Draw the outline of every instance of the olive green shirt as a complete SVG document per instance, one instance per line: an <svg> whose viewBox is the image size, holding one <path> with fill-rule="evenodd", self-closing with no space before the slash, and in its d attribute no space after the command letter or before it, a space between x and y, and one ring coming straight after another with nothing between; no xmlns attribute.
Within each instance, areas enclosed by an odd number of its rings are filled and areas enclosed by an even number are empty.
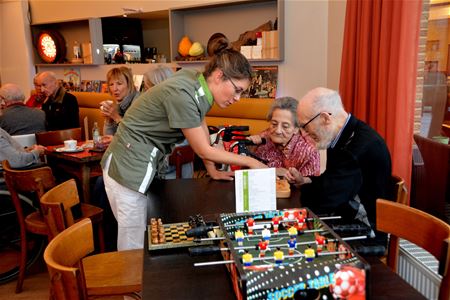
<svg viewBox="0 0 450 300"><path fill-rule="evenodd" d="M208 88L203 75L194 70L188 70L182 69L171 77L138 97L127 111L115 135L102 160L102 167L108 157L112 154L111 162L108 174L120 184L138 192L146 193L155 174L163 168L165 156L171 153L175 143L183 141L184 137L181 128L193 128L201 126L206 114L210 109L213 103L213 98Z"/></svg>

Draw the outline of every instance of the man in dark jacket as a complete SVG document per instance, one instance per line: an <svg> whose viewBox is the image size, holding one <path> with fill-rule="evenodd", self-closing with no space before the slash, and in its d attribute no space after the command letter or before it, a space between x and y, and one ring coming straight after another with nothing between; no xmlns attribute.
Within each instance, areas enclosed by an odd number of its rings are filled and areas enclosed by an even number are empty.
<svg viewBox="0 0 450 300"><path fill-rule="evenodd" d="M312 182L302 186L301 200L303 206L307 206L317 213L341 215L345 223L363 223L375 230L376 212L376 198L386 198L388 194L388 186L391 175L391 160L389 151L382 137L373 129L344 110L340 96L336 91L324 88L315 88L306 94L299 102L297 111L301 129L303 133L315 141L317 149L327 149L327 161L325 173L317 177L311 177ZM382 240L384 244L384 236Z"/></svg>
<svg viewBox="0 0 450 300"><path fill-rule="evenodd" d="M37 84L41 87L41 91L47 98L42 106L42 110L46 113L47 130L59 130L80 127L79 122L79 109L76 97L71 94L66 92L64 88L57 82L56 75L52 72L42 72L36 79Z"/></svg>

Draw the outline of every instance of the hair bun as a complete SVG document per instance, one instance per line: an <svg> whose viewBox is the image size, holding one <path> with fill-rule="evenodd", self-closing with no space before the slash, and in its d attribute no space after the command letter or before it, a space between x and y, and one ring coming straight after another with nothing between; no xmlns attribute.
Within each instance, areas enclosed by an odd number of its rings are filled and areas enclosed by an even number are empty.
<svg viewBox="0 0 450 300"><path fill-rule="evenodd" d="M231 48L231 45L227 37L222 33L218 32L219 33L214 33L209 39L207 45L207 52L209 56L213 56L223 51Z"/></svg>

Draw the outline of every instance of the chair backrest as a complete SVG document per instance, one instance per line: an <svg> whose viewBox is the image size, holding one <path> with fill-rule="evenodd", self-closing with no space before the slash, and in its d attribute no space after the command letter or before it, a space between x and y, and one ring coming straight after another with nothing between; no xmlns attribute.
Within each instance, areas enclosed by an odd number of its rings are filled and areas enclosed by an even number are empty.
<svg viewBox="0 0 450 300"><path fill-rule="evenodd" d="M14 135L11 137L16 141L23 147L29 147L36 144L36 137L34 133L32 134Z"/></svg>
<svg viewBox="0 0 450 300"><path fill-rule="evenodd" d="M63 144L65 140L73 139L79 141L81 141L81 129L80 127L78 128L74 128L62 130L49 131L45 132L36 133L36 140L37 144L45 146L50 146L59 145Z"/></svg>
<svg viewBox="0 0 450 300"><path fill-rule="evenodd" d="M86 218L63 231L52 240L50 242L46 248L44 253L44 257L49 273L51 285L52 297L56 299L72 300L87 299L87 292L81 260L94 250L92 223L89 218Z"/></svg>
<svg viewBox="0 0 450 300"><path fill-rule="evenodd" d="M62 183L47 191L40 199L41 208L50 233L50 239L54 237L61 232L75 223L71 208L80 203L80 201L76 183L74 179L71 179Z"/></svg>
<svg viewBox="0 0 450 300"><path fill-rule="evenodd" d="M443 144L432 139L415 134L414 139L418 147L424 163L424 176L417 184L415 192L416 198L414 203L411 204L415 207L419 209L445 220L445 206L446 202L450 202L450 145Z"/></svg>
<svg viewBox="0 0 450 300"><path fill-rule="evenodd" d="M376 226L379 231L390 233L390 239L398 240L398 238L406 239L431 253L435 257L439 260L439 273L443 276L439 294L439 299L450 299L450 272L449 268L450 262L450 225L435 217L425 212L405 205L382 199L378 199L376 205L377 209L376 218ZM394 249L389 248L387 262L389 267L396 272L398 251L398 247Z"/></svg>
<svg viewBox="0 0 450 300"><path fill-rule="evenodd" d="M407 205L408 200L408 195L407 190L405 185L405 181L401 177L396 175L392 175L390 181L389 192L392 197L392 200L398 203Z"/></svg>
<svg viewBox="0 0 450 300"><path fill-rule="evenodd" d="M28 170L16 170L11 168L9 162L5 160L2 163L4 178L9 192L10 192L14 205L19 217L19 223L21 218L24 218L19 197L19 193L25 193L34 194L37 196L35 206L39 208L39 200L45 192L56 185L55 179L52 173L51 168L47 166Z"/></svg>

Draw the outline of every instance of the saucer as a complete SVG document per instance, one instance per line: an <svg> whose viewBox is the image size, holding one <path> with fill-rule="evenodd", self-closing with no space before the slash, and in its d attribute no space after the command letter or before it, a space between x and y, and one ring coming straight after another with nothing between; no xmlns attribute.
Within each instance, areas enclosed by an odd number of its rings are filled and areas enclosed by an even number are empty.
<svg viewBox="0 0 450 300"><path fill-rule="evenodd" d="M54 150L57 152L74 153L81 152L85 150L82 147L78 146L77 145L76 149L66 149L65 147L57 148Z"/></svg>

